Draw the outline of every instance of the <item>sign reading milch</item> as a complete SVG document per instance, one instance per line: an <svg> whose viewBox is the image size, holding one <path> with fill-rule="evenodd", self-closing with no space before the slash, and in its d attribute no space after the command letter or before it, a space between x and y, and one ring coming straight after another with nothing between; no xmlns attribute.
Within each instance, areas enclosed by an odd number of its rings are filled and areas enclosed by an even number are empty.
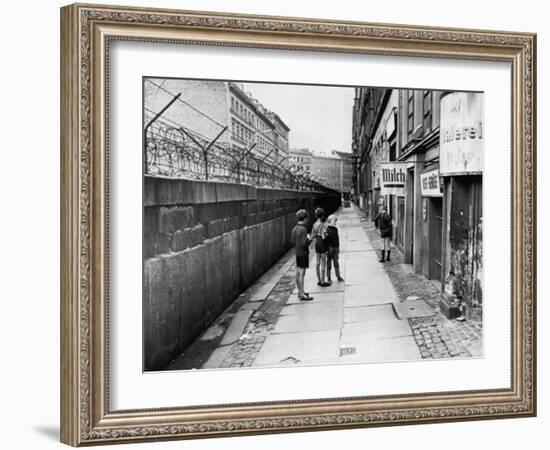
<svg viewBox="0 0 550 450"><path fill-rule="evenodd" d="M440 172L442 176L451 175L481 174L483 170L483 94L474 93L455 92L442 97L441 102L440 160Z"/></svg>
<svg viewBox="0 0 550 450"><path fill-rule="evenodd" d="M380 163L380 170L381 192L383 194L389 194L404 195L405 184L406 180L406 169L402 163Z"/></svg>

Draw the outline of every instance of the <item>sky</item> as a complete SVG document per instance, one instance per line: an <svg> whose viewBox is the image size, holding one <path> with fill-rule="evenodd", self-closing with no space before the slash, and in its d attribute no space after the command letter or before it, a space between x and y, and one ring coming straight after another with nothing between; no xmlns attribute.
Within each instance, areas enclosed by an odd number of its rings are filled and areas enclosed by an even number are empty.
<svg viewBox="0 0 550 450"><path fill-rule="evenodd" d="M244 83L244 90L251 93L260 103L277 114L290 127L289 138L289 148L307 148L317 153L329 155L331 150L351 152L352 128L352 119L354 92L354 88L298 85L252 83Z"/></svg>

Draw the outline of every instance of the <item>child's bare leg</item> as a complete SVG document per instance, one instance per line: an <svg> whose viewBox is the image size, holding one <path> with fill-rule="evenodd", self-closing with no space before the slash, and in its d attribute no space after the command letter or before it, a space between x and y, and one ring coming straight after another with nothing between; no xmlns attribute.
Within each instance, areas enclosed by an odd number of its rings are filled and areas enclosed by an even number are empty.
<svg viewBox="0 0 550 450"><path fill-rule="evenodd" d="M305 296L304 295L304 275L305 269L303 268L297 267L296 272L296 282L298 290L298 293L299 297Z"/></svg>

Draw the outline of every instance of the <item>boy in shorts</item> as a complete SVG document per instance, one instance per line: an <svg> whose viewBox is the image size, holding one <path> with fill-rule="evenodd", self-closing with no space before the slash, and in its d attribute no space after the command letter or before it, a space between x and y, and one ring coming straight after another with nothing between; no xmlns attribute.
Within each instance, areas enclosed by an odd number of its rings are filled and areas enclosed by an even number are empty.
<svg viewBox="0 0 550 450"><path fill-rule="evenodd" d="M339 234L337 226L337 216L333 214L328 217L327 223L326 234L324 241L327 248L327 282L331 284L331 266L334 265L336 277L339 282L343 282L345 280L340 276L339 255Z"/></svg>
<svg viewBox="0 0 550 450"><path fill-rule="evenodd" d="M291 240L294 245L296 257L296 282L298 290L298 298L302 301L309 301L314 299L308 293L304 292L304 284L305 272L309 265L309 246L311 242L311 239L306 226L307 216L307 212L303 209L299 209L296 214L298 221L292 231Z"/></svg>

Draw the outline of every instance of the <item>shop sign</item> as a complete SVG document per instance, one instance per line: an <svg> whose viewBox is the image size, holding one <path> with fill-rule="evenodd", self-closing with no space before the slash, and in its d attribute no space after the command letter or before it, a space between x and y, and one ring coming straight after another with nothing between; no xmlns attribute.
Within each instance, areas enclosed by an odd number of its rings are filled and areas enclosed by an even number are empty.
<svg viewBox="0 0 550 450"><path fill-rule="evenodd" d="M405 195L406 168L403 163L380 163L380 178L381 194Z"/></svg>
<svg viewBox="0 0 550 450"><path fill-rule="evenodd" d="M457 92L441 97L440 152L440 172L442 176L481 174L483 170L484 132L483 127L483 94Z"/></svg>
<svg viewBox="0 0 550 450"><path fill-rule="evenodd" d="M420 175L421 195L425 197L442 197L443 193L440 181L439 169L435 169L430 171L422 173Z"/></svg>

